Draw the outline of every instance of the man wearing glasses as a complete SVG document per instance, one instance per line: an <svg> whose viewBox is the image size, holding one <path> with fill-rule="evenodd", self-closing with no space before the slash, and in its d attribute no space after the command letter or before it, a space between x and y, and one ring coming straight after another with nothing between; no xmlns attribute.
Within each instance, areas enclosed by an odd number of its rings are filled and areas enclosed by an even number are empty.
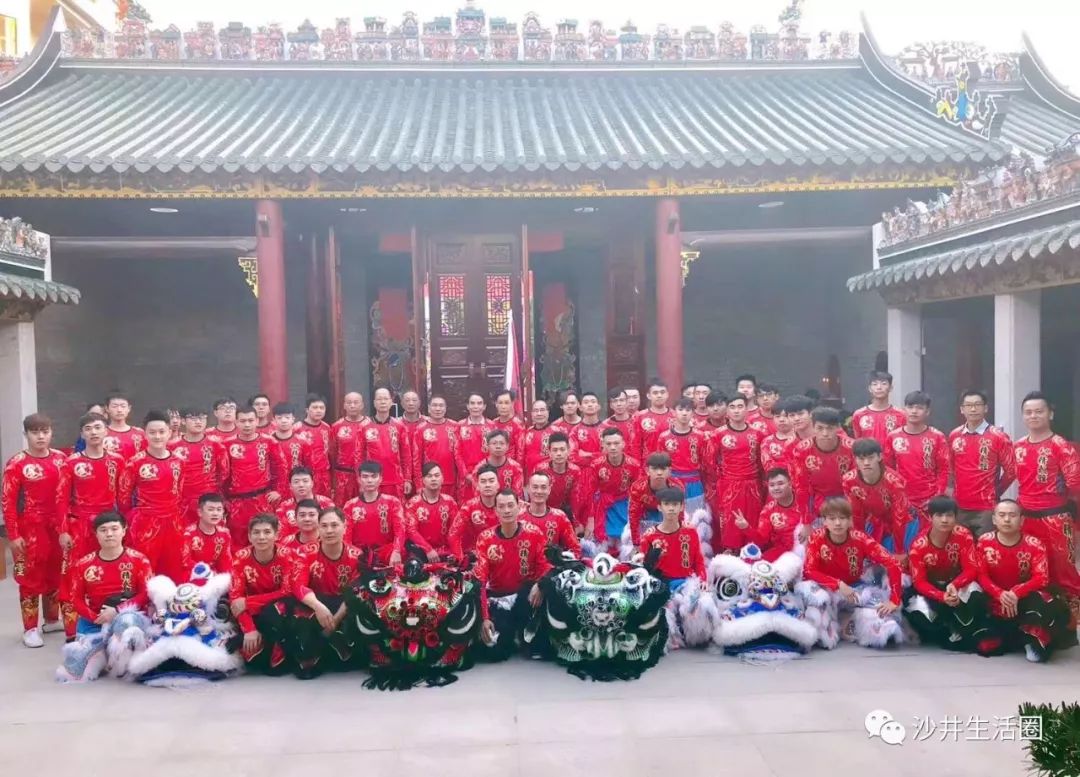
<svg viewBox="0 0 1080 777"><path fill-rule="evenodd" d="M1016 470L1011 439L1004 431L989 424L986 419L989 408L987 394L978 390L969 390L962 393L960 407L965 423L952 431L949 437L949 447L951 466L954 476L954 496L958 506L958 523L971 531L976 540L982 535L993 531L992 514L999 497L1016 479Z"/></svg>

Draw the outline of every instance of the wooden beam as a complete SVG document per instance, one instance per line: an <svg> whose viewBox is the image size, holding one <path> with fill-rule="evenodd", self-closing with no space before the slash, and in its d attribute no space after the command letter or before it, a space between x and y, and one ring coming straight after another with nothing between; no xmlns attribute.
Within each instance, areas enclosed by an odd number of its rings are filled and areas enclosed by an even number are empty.
<svg viewBox="0 0 1080 777"><path fill-rule="evenodd" d="M51 238L53 256L81 258L159 259L224 258L235 261L235 257L254 255L256 247L256 238L251 236L187 237L65 237L55 236Z"/></svg>
<svg viewBox="0 0 1080 777"><path fill-rule="evenodd" d="M326 282L322 266L323 260L321 255L327 249L317 232L312 232L306 242L307 254L305 288L305 320L307 379L307 391L325 395L329 394L329 367L328 338L325 293ZM335 409L336 405L328 404L328 410Z"/></svg>
<svg viewBox="0 0 1080 777"><path fill-rule="evenodd" d="M412 280L412 331L414 348L413 371L414 388L420 395L422 404L426 407L427 397L426 355L424 346L425 340L424 335L427 329L427 323L425 314L426 304L424 291L427 280L427 261L417 228L414 224L409 231L409 247L411 252Z"/></svg>

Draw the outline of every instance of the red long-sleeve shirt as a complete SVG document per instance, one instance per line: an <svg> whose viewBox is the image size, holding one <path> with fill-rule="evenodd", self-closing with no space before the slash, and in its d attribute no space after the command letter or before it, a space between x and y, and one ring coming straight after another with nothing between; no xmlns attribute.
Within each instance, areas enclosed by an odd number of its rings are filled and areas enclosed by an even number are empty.
<svg viewBox="0 0 1080 777"><path fill-rule="evenodd" d="M309 445L311 466L313 473L324 473L330 471L330 443L332 432L330 425L323 421L313 424L304 419L294 427L294 434Z"/></svg>
<svg viewBox="0 0 1080 777"><path fill-rule="evenodd" d="M183 480L184 486L182 498L185 503L194 503L203 495L209 493L221 493L222 487L229 475L230 460L224 445L215 442L205 437L196 443L183 438L170 442L168 447L183 463Z"/></svg>
<svg viewBox="0 0 1080 777"><path fill-rule="evenodd" d="M530 477L540 464L548 460L548 449L550 437L555 431L554 426L550 424L541 428L533 426L528 428L521 437L518 449L514 457L522 466L525 477ZM571 458L573 458L573 445L571 441Z"/></svg>
<svg viewBox="0 0 1080 777"><path fill-rule="evenodd" d="M894 469L904 478L909 502L921 510L925 510L929 499L936 495L945 493L949 476L949 444L943 433L931 426L917 434L911 434L903 428L897 429L889 435L884 452L884 465Z"/></svg>
<svg viewBox="0 0 1080 777"><path fill-rule="evenodd" d="M639 550L646 554L653 546L661 549L657 570L667 579L680 579L695 575L704 582L706 575L704 560L700 548L700 538L695 530L687 526L681 526L673 533L664 532L658 525L646 530L639 543Z"/></svg>
<svg viewBox="0 0 1080 777"><path fill-rule="evenodd" d="M1012 441L1002 430L988 424L982 431L970 432L964 424L951 432L948 438L951 464L954 481L954 496L960 510L981 511L992 510L999 495L1005 491L1017 477Z"/></svg>
<svg viewBox="0 0 1080 777"><path fill-rule="evenodd" d="M632 482L628 494L628 523L630 531L632 544L636 547L640 544L642 535L641 524L647 512L659 510L659 506L656 493L651 486L648 474ZM683 486L678 480L668 477L665 482L664 487L682 490Z"/></svg>
<svg viewBox="0 0 1080 777"><path fill-rule="evenodd" d="M71 571L71 603L79 617L94 622L103 607L111 597L124 597L127 605L143 610L149 602L146 588L147 582L153 574L149 560L142 553L127 548L114 560L102 560L98 552L87 555L76 561Z"/></svg>
<svg viewBox="0 0 1080 777"><path fill-rule="evenodd" d="M47 455L40 457L33 456L25 451L15 454L7 463L3 472L0 503L9 539L17 539L32 531L45 527L58 531L62 528L61 523L66 511L62 507L60 489L66 457L61 451L50 449Z"/></svg>
<svg viewBox="0 0 1080 777"><path fill-rule="evenodd" d="M544 555L546 543L543 532L537 526L525 521L519 521L517 529L512 537L503 537L500 525L488 528L479 535L476 544L477 561L473 571L476 577L495 597L516 593L526 582L535 582L552 568Z"/></svg>
<svg viewBox="0 0 1080 777"><path fill-rule="evenodd" d="M764 560L772 562L786 552L794 551L796 528L804 522L805 510L794 497L789 505L784 505L776 500L771 500L766 503L759 514L756 526L751 525L750 539L760 547Z"/></svg>
<svg viewBox="0 0 1080 777"><path fill-rule="evenodd" d="M429 419L421 423L416 430L414 438L412 471L417 494L423 487L423 467L429 460L438 464L443 476L444 486L448 491L457 484L459 476L457 469L458 427L454 422L446 420L438 422Z"/></svg>
<svg viewBox="0 0 1080 777"><path fill-rule="evenodd" d="M276 507L275 512L280 522L283 529L297 526L296 516L297 500L291 496L289 499L281 501ZM325 509L334 506L334 502L329 498L321 495L315 494L311 498L317 503L320 513Z"/></svg>
<svg viewBox="0 0 1080 777"><path fill-rule="evenodd" d="M904 478L890 468L883 466L881 476L875 484L868 484L856 468L848 472L843 477L843 490L852 507L854 525L866 532L877 542L882 542L886 536L892 536L896 552L900 552L904 545L905 527L910 518Z"/></svg>
<svg viewBox="0 0 1080 777"><path fill-rule="evenodd" d="M218 428L213 428L206 430L205 435L207 439L222 445L226 445L237 437L238 431L235 427L232 431L223 431ZM270 429L269 423L266 427L259 427L260 429L265 428Z"/></svg>
<svg viewBox="0 0 1080 777"><path fill-rule="evenodd" d="M760 408L748 413L745 420L748 425L760 433L763 438L775 434L776 430L776 425L774 416L766 416L761 413Z"/></svg>
<svg viewBox="0 0 1080 777"><path fill-rule="evenodd" d="M876 410L868 405L855 411L852 415L852 424L853 434L856 439L865 438L876 439L884 451L887 447L887 441L890 434L906 425L907 417L903 410L890 406L883 410Z"/></svg>
<svg viewBox="0 0 1080 777"><path fill-rule="evenodd" d="M408 538L426 551L437 550L441 555L449 550L449 532L454 517L458 512L457 500L442 492L434 502L428 501L421 492L408 501L405 508L406 531Z"/></svg>
<svg viewBox="0 0 1080 777"><path fill-rule="evenodd" d="M521 495L524 490L524 477L521 465L512 458L507 458L502 465L496 467L500 490L506 488L512 490L515 495ZM489 461L485 459L476 466L471 473L471 482L476 483L479 468L489 465Z"/></svg>
<svg viewBox="0 0 1080 777"><path fill-rule="evenodd" d="M759 480L762 474L760 456L761 445L766 435L749 425L743 429L737 430L727 427L722 428L711 436L709 451L709 457L716 472L718 480Z"/></svg>
<svg viewBox="0 0 1080 777"><path fill-rule="evenodd" d="M574 462L581 466L587 466L599 456L603 455L602 440L601 436L604 426L602 422L590 424L584 421L571 425L561 419L551 425L552 431L560 431L566 434L570 441L571 447L574 452Z"/></svg>
<svg viewBox="0 0 1080 777"><path fill-rule="evenodd" d="M896 606L900 604L902 583L900 567L890 554L867 534L856 529L850 530L847 539L842 543L836 543L831 540L825 528L814 530L809 540L804 567L803 577L830 590L838 590L841 581L850 586L859 582L866 564L876 564L885 567L890 587L890 599Z"/></svg>
<svg viewBox="0 0 1080 777"><path fill-rule="evenodd" d="M705 433L695 429L685 432L678 432L673 427L662 432L657 437L657 445L661 451L668 454L671 459L671 469L676 472L698 472L703 482L712 479L715 468L709 457L710 448Z"/></svg>
<svg viewBox="0 0 1080 777"><path fill-rule="evenodd" d="M314 553L302 555L297 559L294 577L293 594L297 600L301 600L310 593L323 596L336 596L341 594L343 590L358 574L360 560L363 554L362 550L346 543L337 559L330 558L320 546Z"/></svg>
<svg viewBox="0 0 1080 777"><path fill-rule="evenodd" d="M464 558L465 554L475 548L477 537L486 530L498 524L498 518L494 508L494 500L490 507L486 506L481 497L477 496L462 504L451 524L449 535L449 545L451 554L460 559Z"/></svg>
<svg viewBox="0 0 1080 777"><path fill-rule="evenodd" d="M360 463L358 447L362 437L362 430L367 419L363 417L355 421L344 418L339 419L331 426L330 439L330 462L333 469L351 472L355 474Z"/></svg>
<svg viewBox="0 0 1080 777"><path fill-rule="evenodd" d="M575 525L583 527L587 516L588 496L585 470L572 462L567 462L565 470L559 474L553 467L551 461L547 460L541 463L533 473L541 472L550 476L551 488L548 500L550 505L563 511Z"/></svg>
<svg viewBox="0 0 1080 777"><path fill-rule="evenodd" d="M229 458L229 475L224 487L227 496L233 498L260 493L271 490L276 490L283 473L287 473L288 465L278 445L270 435L259 433L251 440L243 440L235 436L225 443Z"/></svg>
<svg viewBox="0 0 1080 777"><path fill-rule="evenodd" d="M790 467L789 460L789 453L791 449L798 441L794 434L787 438L781 438L776 434L771 434L761 442L760 452L761 468L764 477L770 470L781 467L786 469Z"/></svg>
<svg viewBox="0 0 1080 777"><path fill-rule="evenodd" d="M66 458L66 466L62 469L59 488L61 508L63 512L61 530L74 537L87 537L92 531L92 522L99 514L116 509L119 478L124 465L123 457L105 451L102 456L94 458L81 451Z"/></svg>
<svg viewBox="0 0 1080 777"><path fill-rule="evenodd" d="M290 475L295 468L303 466L314 473L312 447L309 442L295 433L283 438L276 433L270 435L280 452L279 459L284 465L275 482L274 489L283 494L288 492Z"/></svg>
<svg viewBox="0 0 1080 777"><path fill-rule="evenodd" d="M476 465L487 456L486 434L494 429L490 422L485 419L482 423L471 423L467 418L457 424L457 444L456 453L457 471L462 476L472 472ZM509 453L521 462L520 457L514 455L514 450Z"/></svg>
<svg viewBox="0 0 1080 777"><path fill-rule="evenodd" d="M660 450L658 443L660 434L669 428L675 415L671 411L666 409L663 413L657 413L650 408L638 412L634 417L634 436L637 447L633 452L627 447L628 453L643 461L652 453Z"/></svg>
<svg viewBox="0 0 1080 777"><path fill-rule="evenodd" d="M914 588L921 595L941 603L945 602L945 592L934 584L946 585L951 584L960 589L975 581L978 576L979 568L974 539L969 530L961 526L956 526L943 546L937 546L931 541L928 530L916 539L908 553L908 562Z"/></svg>
<svg viewBox="0 0 1080 777"><path fill-rule="evenodd" d="M537 527L544 535L546 544L554 544L566 551L570 551L578 558L581 554L581 547L571 522L563 511L553 508L548 508L543 516L535 516L526 506L521 510L520 519Z"/></svg>
<svg viewBox="0 0 1080 777"><path fill-rule="evenodd" d="M118 488L118 504L125 516L137 507L140 514L178 522L185 508L182 502L183 484L183 461L169 451L164 458L158 458L143 450L127 461L121 473ZM176 529L184 528L177 524Z"/></svg>
<svg viewBox="0 0 1080 777"><path fill-rule="evenodd" d="M594 520L594 533L603 533L607 509L622 499L628 499L631 484L641 477L643 469L637 460L625 454L620 464L612 464L605 455L593 462L589 470L587 491L594 496L590 514Z"/></svg>
<svg viewBox="0 0 1080 777"><path fill-rule="evenodd" d="M628 415L626 419L617 419L613 416L608 417L601 425L600 432L602 444L602 436L604 431L610 428L618 429L622 435L625 443L625 450L635 453L639 451L639 447L636 434L635 419L634 415Z"/></svg>
<svg viewBox="0 0 1080 777"><path fill-rule="evenodd" d="M526 424L522 419L516 416L511 416L508 421L504 422L497 417L489 422L492 429L504 431L509 435L509 450L512 454L517 451L517 447L526 429Z"/></svg>
<svg viewBox="0 0 1080 777"><path fill-rule="evenodd" d="M187 528L183 535L182 564L184 569L189 572L198 563L206 563L217 573L231 573L233 557L231 535L227 528L219 525L214 532L207 534L196 525Z"/></svg>
<svg viewBox="0 0 1080 777"><path fill-rule="evenodd" d="M1046 589L1049 584L1048 555L1044 544L1039 539L1024 533L1015 545L1004 545L995 532L982 535L979 539L976 548L979 565L978 582L991 599L993 615L1003 617L1000 602L1001 595L1006 591L1011 591L1020 599L1034 592Z"/></svg>
<svg viewBox="0 0 1080 777"><path fill-rule="evenodd" d="M146 449L147 443L145 432L139 427L131 426L123 432L107 429L103 444L105 450L120 455L125 461L131 458L136 454Z"/></svg>
<svg viewBox="0 0 1080 777"><path fill-rule="evenodd" d="M842 477L855 466L852 450L853 440L842 435L835 450L827 452L820 449L813 438L802 440L789 449L789 460L796 498L799 504L807 508L806 523L811 522L817 516L821 505L826 498L843 494Z"/></svg>
<svg viewBox="0 0 1080 777"><path fill-rule="evenodd" d="M400 554L404 551L405 531L404 510L401 500L394 496L380 493L372 502L365 501L363 494L348 501L342 509L349 527L348 536L349 543L362 549L373 548L380 550L389 547Z"/></svg>
<svg viewBox="0 0 1080 777"><path fill-rule="evenodd" d="M1019 495L1018 500L1025 511L1041 511L1064 507L1066 501L1080 497L1080 458L1070 443L1057 434L1036 444L1025 438L1017 441L1014 446Z"/></svg>
<svg viewBox="0 0 1080 777"><path fill-rule="evenodd" d="M244 634L256 631L254 619L264 607L292 594L294 590L294 581L298 557L293 550L281 544L276 544L273 559L264 564L255 559L253 547L248 546L235 553L232 569L229 599L234 602L241 598L245 598L245 610L236 618Z"/></svg>
<svg viewBox="0 0 1080 777"><path fill-rule="evenodd" d="M413 480L412 469L412 455L409 432L399 419L390 418L382 422L370 417L364 425L362 438L358 446L358 452L361 463L366 460L376 461L382 465L382 484L388 486L397 486Z"/></svg>

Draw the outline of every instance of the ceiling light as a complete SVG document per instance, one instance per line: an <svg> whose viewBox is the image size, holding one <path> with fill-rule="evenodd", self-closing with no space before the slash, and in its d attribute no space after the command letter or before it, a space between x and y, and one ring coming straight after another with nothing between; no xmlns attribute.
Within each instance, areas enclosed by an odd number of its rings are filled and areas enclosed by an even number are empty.
<svg viewBox="0 0 1080 777"><path fill-rule="evenodd" d="M578 206L573 209L575 213L586 214L591 214L597 212L598 207L594 206Z"/></svg>
<svg viewBox="0 0 1080 777"><path fill-rule="evenodd" d="M152 212L162 214L173 214L178 213L178 208L156 206L148 208Z"/></svg>
<svg viewBox="0 0 1080 777"><path fill-rule="evenodd" d="M757 204L760 209L772 209L781 207L784 205L784 201L775 200L777 201L769 201Z"/></svg>
<svg viewBox="0 0 1080 777"><path fill-rule="evenodd" d="M358 213L366 212L367 208L353 207L339 207L340 212L353 214Z"/></svg>

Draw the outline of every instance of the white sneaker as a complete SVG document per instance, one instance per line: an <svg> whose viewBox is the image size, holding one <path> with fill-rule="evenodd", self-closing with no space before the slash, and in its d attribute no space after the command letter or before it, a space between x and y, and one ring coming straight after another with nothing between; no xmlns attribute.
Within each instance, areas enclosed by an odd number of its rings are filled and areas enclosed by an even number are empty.
<svg viewBox="0 0 1080 777"><path fill-rule="evenodd" d="M58 621L45 622L40 630L45 634L52 633L56 633L64 631L64 627L62 621L56 620Z"/></svg>
<svg viewBox="0 0 1080 777"><path fill-rule="evenodd" d="M1028 644L1025 647L1025 658L1030 662L1039 663L1043 662L1043 658L1035 649L1032 645Z"/></svg>
<svg viewBox="0 0 1080 777"><path fill-rule="evenodd" d="M37 628L25 630L22 640L25 647L32 648L40 648L44 646L44 642L39 629Z"/></svg>

